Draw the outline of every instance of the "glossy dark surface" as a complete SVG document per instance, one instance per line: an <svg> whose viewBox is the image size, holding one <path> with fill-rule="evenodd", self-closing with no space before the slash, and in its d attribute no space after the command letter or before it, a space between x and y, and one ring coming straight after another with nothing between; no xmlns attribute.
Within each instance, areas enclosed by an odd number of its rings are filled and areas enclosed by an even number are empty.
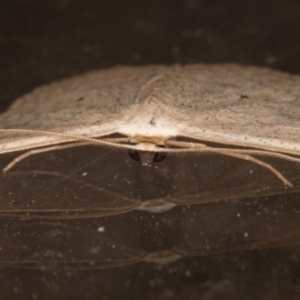
<svg viewBox="0 0 300 300"><path fill-rule="evenodd" d="M299 165L273 159L264 159L283 173L294 185L293 189L287 188L269 171L251 163L217 155L170 155L162 162L146 167L132 160L125 151L87 146L31 156L14 167L0 179L0 265L1 299L223 299L299 299L300 287L300 238ZM0 104L2 112L15 99L37 86L87 71L119 64L138 64L188 62L222 63L229 62L266 66L300 75L299 19L300 1L165 1L52 1L20 0L2 3L0 14ZM1 156L1 169L19 154L13 153Z"/></svg>

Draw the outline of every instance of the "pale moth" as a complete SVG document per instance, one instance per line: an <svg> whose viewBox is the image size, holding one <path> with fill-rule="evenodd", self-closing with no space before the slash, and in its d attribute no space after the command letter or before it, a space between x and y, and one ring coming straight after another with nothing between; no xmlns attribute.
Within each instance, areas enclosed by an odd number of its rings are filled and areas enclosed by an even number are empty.
<svg viewBox="0 0 300 300"><path fill-rule="evenodd" d="M275 157L296 162L300 162L300 148L300 77L265 68L224 64L209 65L200 64L182 66L178 65L121 66L108 69L95 71L40 87L15 101L11 107L0 116L0 154L27 150L3 169L5 173L19 161L32 154L87 144L97 144L130 149L132 155L146 163L163 159L163 153L191 152L221 154L251 161L269 169L286 185L293 186L282 174L271 165L261 160L263 156ZM114 133L120 135L111 137Z"/></svg>

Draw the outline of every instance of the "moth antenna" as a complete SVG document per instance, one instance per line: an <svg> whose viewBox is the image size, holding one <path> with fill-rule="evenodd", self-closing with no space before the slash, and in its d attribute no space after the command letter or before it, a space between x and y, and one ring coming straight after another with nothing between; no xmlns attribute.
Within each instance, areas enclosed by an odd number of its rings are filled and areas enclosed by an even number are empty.
<svg viewBox="0 0 300 300"><path fill-rule="evenodd" d="M100 140L96 138L92 138L83 136L68 134L60 133L49 131L38 130L24 129L0 129L0 132L10 132L25 133L38 134L51 136L55 136L69 139L70 140L55 141L55 144L59 144L69 142L83 141L92 144L97 144L124 149L129 149L138 150L138 147L134 145L130 145L122 144L118 143L118 139L117 138L117 142L112 142L113 139L108 139L107 141L104 139ZM20 151L25 150L32 149L32 146L28 145L30 146L20 147L15 150L0 150L0 154L11 152ZM49 142L47 145L46 142L43 146L53 145L53 142Z"/></svg>

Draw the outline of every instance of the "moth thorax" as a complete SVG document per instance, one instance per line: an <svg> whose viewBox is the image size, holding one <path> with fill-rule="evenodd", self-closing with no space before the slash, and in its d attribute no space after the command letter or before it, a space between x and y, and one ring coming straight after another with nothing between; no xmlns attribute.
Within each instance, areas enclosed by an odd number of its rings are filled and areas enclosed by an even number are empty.
<svg viewBox="0 0 300 300"><path fill-rule="evenodd" d="M139 95L138 103L139 105L143 105L145 104L147 105L154 104L159 106L164 105L170 104L173 98L168 92L161 88L157 87L152 87L141 93L140 97Z"/></svg>
<svg viewBox="0 0 300 300"><path fill-rule="evenodd" d="M150 88L143 92L138 98L137 104L133 106L129 116L118 132L133 138L142 137L142 139L137 139L138 142L148 142L156 144L161 144L161 142L158 143L156 137L161 137L162 141L177 135L177 129L174 123L171 105L169 105L172 97L165 91L159 88ZM149 138L146 140L143 138Z"/></svg>
<svg viewBox="0 0 300 300"><path fill-rule="evenodd" d="M155 143L147 142L138 142L138 150L145 151L154 151L157 147Z"/></svg>

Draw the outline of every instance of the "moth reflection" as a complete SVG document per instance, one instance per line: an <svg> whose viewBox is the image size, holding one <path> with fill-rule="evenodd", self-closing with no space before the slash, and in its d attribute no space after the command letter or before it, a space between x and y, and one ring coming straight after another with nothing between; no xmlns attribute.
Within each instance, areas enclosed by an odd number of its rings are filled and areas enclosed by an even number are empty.
<svg viewBox="0 0 300 300"><path fill-rule="evenodd" d="M0 232L1 247L0 258L2 266L21 268L76 269L98 269L119 267L138 263L138 262L162 264L176 263L179 259L189 258L198 259L208 256L240 251L248 251L279 248L282 253L288 253L289 249L299 254L300 234L300 220L295 211L300 211L298 195L293 195L287 198L275 196L263 200L237 202L233 204L222 202L205 205L199 204L192 207L182 206L163 214L148 215L143 212L133 212L127 215L102 218L67 220L56 222L29 220L24 221L16 218L2 218L0 222L1 228L7 228Z"/></svg>

